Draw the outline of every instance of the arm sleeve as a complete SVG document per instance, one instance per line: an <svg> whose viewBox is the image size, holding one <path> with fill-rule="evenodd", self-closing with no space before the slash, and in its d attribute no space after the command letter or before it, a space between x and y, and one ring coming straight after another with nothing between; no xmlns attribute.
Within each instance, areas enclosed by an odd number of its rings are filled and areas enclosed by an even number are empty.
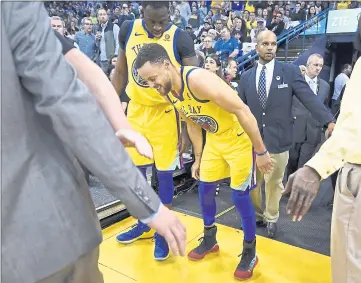
<svg viewBox="0 0 361 283"><path fill-rule="evenodd" d="M351 78L347 84L344 94L340 110L340 114L337 121L336 125L331 137L325 142L316 154L306 165L313 168L318 172L322 179L325 179L337 170L341 168L346 162L358 164L361 164L361 154L360 150L361 138L361 112L359 108L361 104L361 98L360 94L361 84L361 58L359 58L354 68Z"/></svg>
<svg viewBox="0 0 361 283"><path fill-rule="evenodd" d="M179 53L180 58L187 58L196 56L195 50L194 47L194 43L191 37L186 31L182 30L181 29L177 38L177 44L176 42L177 49Z"/></svg>
<svg viewBox="0 0 361 283"><path fill-rule="evenodd" d="M83 165L97 177L111 193L124 203L131 215L139 219L146 219L158 211L160 204L159 198L136 167L115 134L103 112L98 105L95 97L91 95L84 84L78 80L74 69L61 53L62 49L60 44L51 28L46 10L41 2L7 2L2 4L2 8L8 9L8 20L5 27L10 47L13 53L14 63L18 77L23 87L33 98L35 110L40 114L48 117L52 122L53 128L58 137Z"/></svg>
<svg viewBox="0 0 361 283"><path fill-rule="evenodd" d="M124 51L125 51L125 47L127 35L129 30L131 21L127 20L128 21L124 21L119 30L118 37L119 44L119 48Z"/></svg>
<svg viewBox="0 0 361 283"><path fill-rule="evenodd" d="M63 36L59 33L56 31L54 31L54 32L56 36L59 40L62 46L62 51L63 55L64 55L69 52L72 48L75 48L75 46Z"/></svg>
<svg viewBox="0 0 361 283"><path fill-rule="evenodd" d="M299 67L295 65L291 65L287 68L290 68L290 72L292 71L293 75L292 90L295 95L305 107L311 114L315 120L317 120L321 125L326 125L334 120L333 116L323 103L316 97L311 89L307 83L302 76Z"/></svg>

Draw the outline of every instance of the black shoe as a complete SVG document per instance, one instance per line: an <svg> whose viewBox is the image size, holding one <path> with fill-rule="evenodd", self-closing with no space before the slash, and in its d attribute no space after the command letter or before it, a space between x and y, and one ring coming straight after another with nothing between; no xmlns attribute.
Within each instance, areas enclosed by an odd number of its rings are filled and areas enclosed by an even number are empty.
<svg viewBox="0 0 361 283"><path fill-rule="evenodd" d="M255 238L252 242L248 242L244 241L243 244L243 251L241 255L241 259L234 273L234 277L239 280L246 280L252 277L253 273L253 269L254 269L258 262L258 258L256 254L256 240Z"/></svg>
<svg viewBox="0 0 361 283"><path fill-rule="evenodd" d="M256 222L256 226L259 228L268 226L267 225L267 223L262 220L257 220Z"/></svg>
<svg viewBox="0 0 361 283"><path fill-rule="evenodd" d="M276 234L277 230L277 224L273 222L267 222L267 233L269 238L274 238Z"/></svg>
<svg viewBox="0 0 361 283"><path fill-rule="evenodd" d="M206 228L204 230L204 237L200 238L199 240L201 241L199 246L189 252L188 257L189 259L194 260L194 261L203 259L207 254L217 252L219 249L216 238L217 228L216 226L212 226L214 227Z"/></svg>

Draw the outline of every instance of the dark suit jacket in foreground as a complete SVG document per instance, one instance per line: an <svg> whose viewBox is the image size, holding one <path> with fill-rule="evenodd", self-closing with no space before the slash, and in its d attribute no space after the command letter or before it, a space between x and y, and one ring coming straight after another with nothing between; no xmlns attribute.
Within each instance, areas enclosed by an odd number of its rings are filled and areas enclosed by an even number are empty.
<svg viewBox="0 0 361 283"><path fill-rule="evenodd" d="M300 101L297 97L293 97L292 114L294 118L294 143L303 143L307 138L307 142L314 145L318 145L321 141L321 137L322 129L323 125L313 118L311 114ZM322 79L318 79L318 92L316 96L324 105L330 93L330 87L328 83Z"/></svg>
<svg viewBox="0 0 361 283"><path fill-rule="evenodd" d="M140 219L148 218L158 210L160 203L159 199L135 165L119 141L95 98L77 78L75 70L62 55L62 46L51 28L49 18L42 2L3 2L1 6L1 56L3 65L1 69L2 95L1 113L2 117L1 142L2 172L1 193L1 239L2 249L1 274L3 282L18 283L36 282L64 268L85 254L95 249L102 241L101 229L89 188L79 161L97 177L111 193L124 203L131 214Z"/></svg>
<svg viewBox="0 0 361 283"><path fill-rule="evenodd" d="M292 114L292 106L293 96L295 95L311 113L313 117L323 125L327 124L334 119L330 112L314 94L302 76L298 66L281 62L275 61L275 64L272 83L269 93L265 110L262 109L256 87L256 73L257 65L251 69L242 74L238 88L239 95L243 102L248 105L256 119L264 142L267 148L270 153L281 153L287 151L291 148L293 141L293 130L294 120ZM283 84L287 87L282 88L278 87Z"/></svg>

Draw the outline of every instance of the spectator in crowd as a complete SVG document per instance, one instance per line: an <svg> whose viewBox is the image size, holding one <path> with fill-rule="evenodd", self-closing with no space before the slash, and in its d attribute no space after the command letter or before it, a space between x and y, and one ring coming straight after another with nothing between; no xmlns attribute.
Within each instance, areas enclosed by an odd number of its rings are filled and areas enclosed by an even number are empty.
<svg viewBox="0 0 361 283"><path fill-rule="evenodd" d="M338 110L336 106L338 98L341 93L342 90L348 81L350 76L352 72L352 67L350 64L346 64L342 66L341 73L335 78L334 87L334 91L332 96L331 105L332 113L335 114L336 114Z"/></svg>
<svg viewBox="0 0 361 283"><path fill-rule="evenodd" d="M206 17L205 16L204 21L206 21L210 23L211 24L213 24L213 14L212 10L209 10Z"/></svg>
<svg viewBox="0 0 361 283"><path fill-rule="evenodd" d="M134 19L134 15L129 14L129 9L127 4L123 4L121 8L121 10L118 6L116 9L120 12L114 15L114 20L113 22L119 26L120 28L124 21L128 20L132 20Z"/></svg>
<svg viewBox="0 0 361 283"><path fill-rule="evenodd" d="M233 22L234 23L233 26L232 34L234 35L235 32L239 32L240 36L239 40L242 42L246 42L247 40L247 30L246 23L242 18L238 17L236 17Z"/></svg>
<svg viewBox="0 0 361 283"><path fill-rule="evenodd" d="M310 6L308 10L307 19L310 19L316 15L316 7L314 6Z"/></svg>
<svg viewBox="0 0 361 283"><path fill-rule="evenodd" d="M267 29L273 32L278 36L279 35L283 32L285 28L285 24L283 21L283 15L281 12L277 12L276 16L274 17L273 18L271 22L267 27Z"/></svg>
<svg viewBox="0 0 361 283"><path fill-rule="evenodd" d="M76 47L79 48L78 44L72 39L69 37L65 36L65 23L61 18L57 16L53 16L52 18L51 16L51 26L53 29L54 30L58 32L63 36Z"/></svg>
<svg viewBox="0 0 361 283"><path fill-rule="evenodd" d="M252 11L249 15L249 20L247 22L246 27L247 31L247 35L248 39L250 37L250 33L252 29L257 27L257 23L255 15L254 11L253 13Z"/></svg>
<svg viewBox="0 0 361 283"><path fill-rule="evenodd" d="M231 36L230 31L228 27L224 27L222 30L222 38L217 41L214 48L217 54L223 62L223 60L225 60L230 57L237 57L237 56L239 52L239 46L238 42L235 38Z"/></svg>
<svg viewBox="0 0 361 283"><path fill-rule="evenodd" d="M195 43L196 43L195 45L195 49L197 50L201 50L203 47L204 40L207 35L208 35L207 31L202 31L202 32L196 40Z"/></svg>
<svg viewBox="0 0 361 283"><path fill-rule="evenodd" d="M223 78L222 64L220 59L218 55L214 54L209 54L205 59L204 64L204 68L216 74L220 77Z"/></svg>
<svg viewBox="0 0 361 283"><path fill-rule="evenodd" d="M200 27L200 22L199 11L198 11L196 6L192 6L192 13L188 22L189 26L190 24L192 28L197 29Z"/></svg>
<svg viewBox="0 0 361 283"><path fill-rule="evenodd" d="M207 7L205 1L202 1L199 8L197 9L199 9L199 13L200 23L201 25L204 24L206 16L207 16Z"/></svg>
<svg viewBox="0 0 361 283"><path fill-rule="evenodd" d="M98 19L99 23L97 27L96 37L97 43L99 46L99 63L104 72L107 73L109 66L109 59L113 56L118 54L119 48L118 33L119 35L119 26L115 24L108 20L109 19L106 10L102 8L98 10Z"/></svg>
<svg viewBox="0 0 361 283"><path fill-rule="evenodd" d="M306 19L306 15L304 10L301 8L301 4L300 3L296 3L295 9L294 12L291 13L291 20L294 21L304 21Z"/></svg>
<svg viewBox="0 0 361 283"><path fill-rule="evenodd" d="M288 24L290 20L285 14L285 9L282 7L280 7L279 10L280 14L281 12L283 16L283 21L285 24L285 28L288 28Z"/></svg>
<svg viewBox="0 0 361 283"><path fill-rule="evenodd" d="M196 40L196 36L193 31L193 27L189 24L188 24L185 29L186 33L187 31L188 33L191 37L194 42Z"/></svg>
<svg viewBox="0 0 361 283"><path fill-rule="evenodd" d="M262 18L258 18L257 20L256 18L257 26L250 31L250 38L252 43L256 43L256 38L259 33L263 30L265 30L264 21Z"/></svg>
<svg viewBox="0 0 361 283"><path fill-rule="evenodd" d="M222 19L222 15L220 6L219 4L215 4L214 8L213 9L214 11L214 15L212 17L212 22L215 23L216 27L217 30L217 21L218 21ZM222 25L224 24L221 21Z"/></svg>
<svg viewBox="0 0 361 283"><path fill-rule="evenodd" d="M186 28L187 24L187 20L182 16L179 8L178 7L174 10L174 14L173 17L171 17L172 22L178 27L184 30Z"/></svg>
<svg viewBox="0 0 361 283"><path fill-rule="evenodd" d="M208 34L207 32L207 36L211 37L211 38L213 42L213 47L214 47L216 35L216 30L214 29L209 29Z"/></svg>
<svg viewBox="0 0 361 283"><path fill-rule="evenodd" d="M237 76L238 70L237 61L233 58L228 58L226 62L225 70L224 75L225 81L235 90L237 90L238 83L235 81L234 81Z"/></svg>
<svg viewBox="0 0 361 283"><path fill-rule="evenodd" d="M200 55L204 58L212 54L215 54L216 52L213 47L213 40L210 36L206 36L203 41L203 47L200 51Z"/></svg>
<svg viewBox="0 0 361 283"><path fill-rule="evenodd" d="M249 20L250 12L248 10L244 10L246 11L243 11L243 20L247 23Z"/></svg>
<svg viewBox="0 0 361 283"><path fill-rule="evenodd" d="M224 26L222 21L221 19L217 19L215 22L215 27L216 35L215 40L217 40L221 38L221 34L223 27Z"/></svg>
<svg viewBox="0 0 361 283"><path fill-rule="evenodd" d="M95 36L92 31L93 30L93 26L92 22L90 18L83 18L82 23L82 25L83 29L75 34L74 40L78 45L80 50L90 58L91 60L96 61L96 56L98 53L98 48L96 44L96 41Z"/></svg>
<svg viewBox="0 0 361 283"><path fill-rule="evenodd" d="M205 21L207 22L204 22L203 27L202 25L198 31L198 33L201 33L203 31L207 31L207 32L211 29L213 28L213 24L212 26L209 22Z"/></svg>
<svg viewBox="0 0 361 283"><path fill-rule="evenodd" d="M187 25L192 13L191 10L189 3L185 0L180 0L182 1L177 1L177 7L179 10L181 15L185 20L186 21L185 25Z"/></svg>

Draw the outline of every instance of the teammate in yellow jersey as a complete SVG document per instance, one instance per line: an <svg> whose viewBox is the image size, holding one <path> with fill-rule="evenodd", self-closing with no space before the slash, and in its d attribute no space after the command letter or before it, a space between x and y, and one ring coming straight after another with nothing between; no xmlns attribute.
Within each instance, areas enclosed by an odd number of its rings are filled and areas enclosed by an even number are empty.
<svg viewBox="0 0 361 283"><path fill-rule="evenodd" d="M159 196L163 204L170 207L172 202L174 193L173 176L174 170L181 167L181 161L178 146L180 120L174 108L160 97L156 90L150 88L146 81L142 80L134 67L136 57L143 44L155 42L161 44L165 49L171 61L175 66L186 65L199 65L194 49L194 43L189 34L169 22L169 1L143 1L144 19L123 22L119 32L119 40L120 50L112 82L119 95L125 90L130 99L128 109L127 118L134 130L139 132L147 138L153 149L154 161L141 156L135 149L127 149L134 162L145 176L147 166L152 165L155 161L159 183ZM124 244L131 243L138 239L153 237L153 233L147 225L139 222L128 231L117 236L117 241ZM169 248L164 238L155 233L155 240L154 259L159 260L165 260L169 255Z"/></svg>
<svg viewBox="0 0 361 283"><path fill-rule="evenodd" d="M202 260L206 254L218 251L219 247L216 238L217 229L215 225L216 205L215 198L216 182L231 177L232 199L241 217L244 232L243 253L234 275L237 279L244 280L250 278L258 261L256 254L256 239L255 235L256 225L255 213L249 193L255 186L254 153L260 171L265 172L272 169L272 162L261 138L256 119L234 90L215 74L201 68L193 67L175 66L171 61L166 51L161 45L154 43L145 45L140 49L135 64L139 74L150 86L158 91L159 96L173 104L187 122L189 135L193 144L196 159L192 169L193 176L200 179L198 190L204 225L204 236L200 245L191 251L188 256L190 260ZM202 154L202 135L201 128L207 130L206 143ZM198 170L200 166L199 176Z"/></svg>

